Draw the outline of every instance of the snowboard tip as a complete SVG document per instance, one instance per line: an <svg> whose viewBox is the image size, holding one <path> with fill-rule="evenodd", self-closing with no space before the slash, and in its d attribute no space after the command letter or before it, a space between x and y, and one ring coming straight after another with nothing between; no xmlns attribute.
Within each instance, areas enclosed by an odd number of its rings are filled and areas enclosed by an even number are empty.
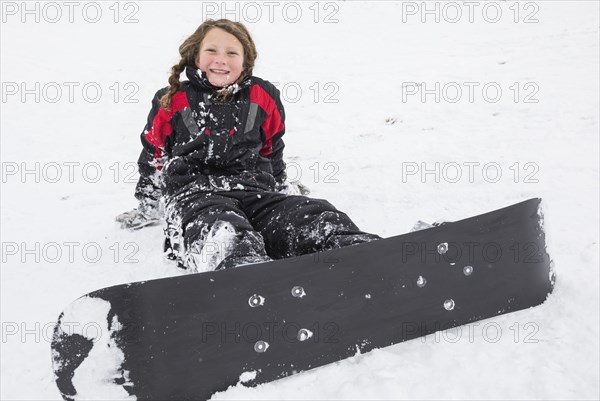
<svg viewBox="0 0 600 401"><path fill-rule="evenodd" d="M118 319L117 315L112 312L110 301L86 295L77 299L62 312L55 327L51 344L52 362L55 381L63 399L68 400L93 398L98 399L130 399L131 395L127 390L132 384L129 380L127 371L123 369L124 355L117 342L118 334L123 328Z"/></svg>

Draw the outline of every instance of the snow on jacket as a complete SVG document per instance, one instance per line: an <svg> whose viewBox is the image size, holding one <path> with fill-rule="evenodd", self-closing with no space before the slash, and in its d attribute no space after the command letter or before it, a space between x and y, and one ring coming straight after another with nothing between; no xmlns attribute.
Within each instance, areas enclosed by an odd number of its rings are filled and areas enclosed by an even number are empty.
<svg viewBox="0 0 600 401"><path fill-rule="evenodd" d="M282 139L285 131L285 115L278 91L273 84L254 76L246 77L241 83L232 85L233 93L226 102L218 102L215 98L216 91L220 89L210 84L204 73L194 67L187 66L186 73L189 80L182 82L179 90L173 96L171 106L168 110L160 106L160 99L169 88L160 89L155 95L145 128L141 135L143 149L138 161L140 175L135 194L138 199L158 199L162 194L171 195L184 191L247 190L261 190L272 191L285 180L285 164L282 159L284 146Z"/></svg>

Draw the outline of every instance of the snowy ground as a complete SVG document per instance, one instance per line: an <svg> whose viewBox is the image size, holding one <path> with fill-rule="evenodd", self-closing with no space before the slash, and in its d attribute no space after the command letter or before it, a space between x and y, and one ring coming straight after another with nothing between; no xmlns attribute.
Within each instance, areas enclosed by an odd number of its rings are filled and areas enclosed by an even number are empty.
<svg viewBox="0 0 600 401"><path fill-rule="evenodd" d="M397 345L253 389L237 387L214 396L219 399L599 399L599 275L598 271L599 197L599 4L594 1L481 2L426 3L429 10L439 9L439 22L418 2L249 3L143 2L52 2L2 2L1 53L2 262L1 273L1 399L61 399L51 376L49 337L58 314L70 301L94 289L126 282L182 274L161 256L161 229L157 226L133 233L119 229L113 216L136 205L133 196L139 139L154 91L166 84L167 71L177 60L177 46L207 17L220 17L227 7L228 17L246 22L259 48L255 74L278 83L284 94L287 117L286 156L291 173L312 188L314 196L325 198L350 215L362 229L388 236L407 232L416 220L455 220L498 208L532 197L544 198L549 247L559 276L554 294L540 307L507 315L470 327Z"/></svg>

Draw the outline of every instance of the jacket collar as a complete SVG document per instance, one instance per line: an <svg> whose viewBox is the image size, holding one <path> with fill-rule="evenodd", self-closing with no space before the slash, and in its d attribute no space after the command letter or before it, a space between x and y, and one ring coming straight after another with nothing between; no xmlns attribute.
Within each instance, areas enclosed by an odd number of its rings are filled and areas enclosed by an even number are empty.
<svg viewBox="0 0 600 401"><path fill-rule="evenodd" d="M185 72L187 77L192 84L196 87L214 93L231 90L235 93L241 89L251 85L252 81L252 76L248 76L244 78L241 82L231 84L224 87L217 87L210 83L205 72L200 71L199 69L194 66L186 66Z"/></svg>

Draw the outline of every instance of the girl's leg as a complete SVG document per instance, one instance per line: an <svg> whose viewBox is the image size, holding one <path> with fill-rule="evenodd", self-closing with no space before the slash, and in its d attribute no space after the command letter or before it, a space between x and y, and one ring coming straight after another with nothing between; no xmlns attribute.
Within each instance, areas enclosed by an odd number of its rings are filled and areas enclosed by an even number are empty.
<svg viewBox="0 0 600 401"><path fill-rule="evenodd" d="M167 204L166 212L167 228L167 237L178 261L181 266L197 272L215 270L245 264L271 260L266 253L262 236L256 232L239 206L239 202L233 198L213 193L202 192L173 198Z"/></svg>
<svg viewBox="0 0 600 401"><path fill-rule="evenodd" d="M282 258L342 247L380 239L381 237L361 231L345 213L339 211L326 200L309 198L304 196L291 196L267 191L259 196L248 196L242 204L243 209L254 227L265 239L267 253L274 258Z"/></svg>

